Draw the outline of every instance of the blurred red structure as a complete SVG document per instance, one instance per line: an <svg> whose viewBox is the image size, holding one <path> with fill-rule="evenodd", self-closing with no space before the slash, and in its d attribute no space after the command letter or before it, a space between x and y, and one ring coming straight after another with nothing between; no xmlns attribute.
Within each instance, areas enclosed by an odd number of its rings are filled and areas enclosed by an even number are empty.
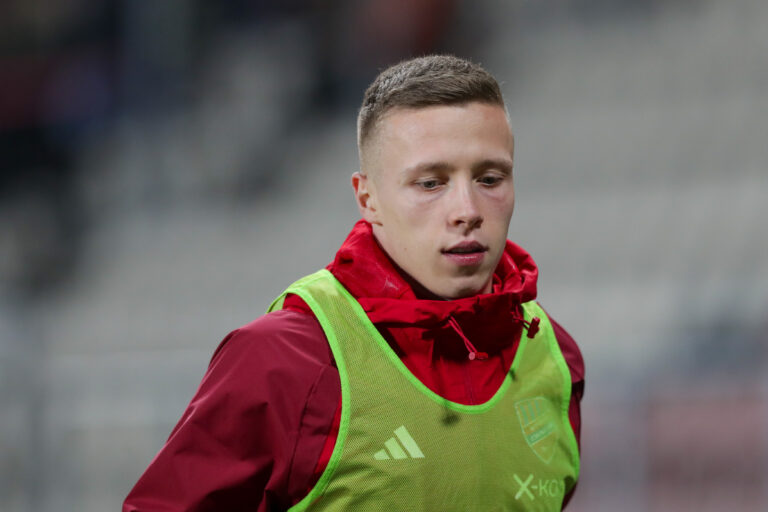
<svg viewBox="0 0 768 512"><path fill-rule="evenodd" d="M688 386L666 389L650 399L648 419L648 461L649 511L760 511L768 498L766 483L768 475L768 400L758 387L746 392L732 393Z"/></svg>

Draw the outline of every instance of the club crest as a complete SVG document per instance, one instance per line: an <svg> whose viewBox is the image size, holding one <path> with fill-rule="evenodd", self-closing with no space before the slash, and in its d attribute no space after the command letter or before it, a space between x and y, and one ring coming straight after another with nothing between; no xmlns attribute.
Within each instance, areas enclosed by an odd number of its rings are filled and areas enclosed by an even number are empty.
<svg viewBox="0 0 768 512"><path fill-rule="evenodd" d="M558 432L556 426L556 412L554 406L542 396L517 401L515 407L524 438L531 449L544 463L549 464L553 457L558 439Z"/></svg>

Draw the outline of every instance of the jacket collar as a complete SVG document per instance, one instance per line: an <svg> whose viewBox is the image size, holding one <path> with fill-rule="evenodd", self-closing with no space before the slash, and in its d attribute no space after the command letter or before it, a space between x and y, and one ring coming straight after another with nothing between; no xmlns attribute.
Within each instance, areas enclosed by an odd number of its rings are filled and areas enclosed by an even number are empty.
<svg viewBox="0 0 768 512"><path fill-rule="evenodd" d="M359 302L374 324L407 325L429 328L447 324L452 317L462 325L471 327L487 320L505 318L510 311L516 310L519 304L532 300L536 297L537 267L530 255L522 248L510 241L506 241L506 248L493 276L493 293L453 300L432 300L420 299L408 282L374 238L371 225L362 220L357 222L337 253L335 259L327 268Z"/></svg>

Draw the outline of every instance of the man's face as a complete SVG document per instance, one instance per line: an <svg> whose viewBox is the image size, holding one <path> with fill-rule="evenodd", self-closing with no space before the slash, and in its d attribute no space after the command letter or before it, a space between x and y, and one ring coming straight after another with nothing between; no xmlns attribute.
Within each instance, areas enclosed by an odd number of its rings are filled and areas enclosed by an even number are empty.
<svg viewBox="0 0 768 512"><path fill-rule="evenodd" d="M456 298L491 292L492 276L503 252L514 205L514 192L512 176L513 138L504 109L500 106L473 102L456 106L438 106L415 109L394 109L386 113L365 149L363 174L355 173L353 183L361 213L373 226L374 236L397 265L428 291L442 298Z"/></svg>

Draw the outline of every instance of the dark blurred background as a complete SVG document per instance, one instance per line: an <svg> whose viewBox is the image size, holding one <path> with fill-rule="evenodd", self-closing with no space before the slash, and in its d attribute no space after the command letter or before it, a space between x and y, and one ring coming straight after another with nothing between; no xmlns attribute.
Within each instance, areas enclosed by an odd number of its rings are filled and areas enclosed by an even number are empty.
<svg viewBox="0 0 768 512"><path fill-rule="evenodd" d="M447 51L480 62L501 80L516 135L517 208L509 236L529 250L540 265L540 301L578 339L586 359L587 383L584 402L582 480L570 511L755 511L768 509L768 108L768 4L763 0L398 0L68 1L6 0L0 4L0 511L115 510L161 445L191 397L220 338L258 315L289 282L328 263L358 216L348 182L356 168L355 115L365 87L381 68L404 57Z"/></svg>

